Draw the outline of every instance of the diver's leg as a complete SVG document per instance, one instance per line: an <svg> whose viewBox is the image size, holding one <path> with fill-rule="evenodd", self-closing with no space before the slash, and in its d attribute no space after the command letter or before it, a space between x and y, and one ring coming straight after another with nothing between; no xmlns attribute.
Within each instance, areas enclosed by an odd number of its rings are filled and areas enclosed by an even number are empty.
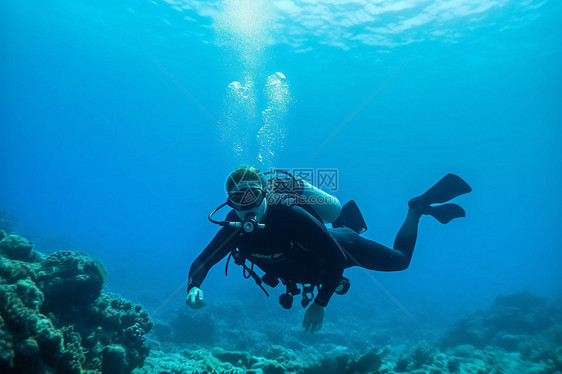
<svg viewBox="0 0 562 374"><path fill-rule="evenodd" d="M354 240L349 240L349 233L345 241L336 237L347 257L347 262L346 267L359 266L370 270L385 271L396 271L406 269L409 265L413 252L416 241L419 221L421 214L419 210L410 208L405 221L399 231L396 238L393 249L387 247L371 240L366 239L355 233Z"/></svg>
<svg viewBox="0 0 562 374"><path fill-rule="evenodd" d="M419 209L410 208L408 211L407 216L395 239L394 243L393 248L403 253L408 259L408 263L410 259L411 259L415 245L417 237L419 220L422 214Z"/></svg>
<svg viewBox="0 0 562 374"><path fill-rule="evenodd" d="M447 223L456 218L465 216L464 210L456 204L451 203L435 206L430 204L441 204L455 197L471 192L470 186L458 176L452 174L448 174L422 195L410 200L408 204L409 208L407 216L395 239L393 249L389 248L370 240L363 238L357 234L350 240L350 234L345 238L336 238L342 247L347 257L346 267L359 266L372 270L385 271L394 271L406 269L409 265L414 249L417 237L419 219L422 214L427 214L432 216L442 223Z"/></svg>

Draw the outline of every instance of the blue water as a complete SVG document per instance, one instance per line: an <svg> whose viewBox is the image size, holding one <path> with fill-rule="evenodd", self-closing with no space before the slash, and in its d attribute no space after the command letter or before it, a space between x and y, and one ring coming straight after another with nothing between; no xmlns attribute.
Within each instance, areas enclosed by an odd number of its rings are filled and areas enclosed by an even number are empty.
<svg viewBox="0 0 562 374"><path fill-rule="evenodd" d="M262 167L338 169L338 198L358 201L370 228L365 236L390 246L406 212L408 199L419 194L448 172L460 174L475 191L458 199L468 215L445 226L423 216L413 262L406 272L372 274L420 324L446 322L458 313L489 304L496 295L525 290L553 299L561 296L562 132L562 29L562 3L554 0L489 0L348 2L344 5L289 1L263 1L211 3L192 1L61 1L39 2L20 0L0 4L0 171L0 207L18 218L17 231L36 241L37 249L47 252L62 249L80 250L101 259L109 270L107 288L146 305L149 310L164 313L182 305L188 267L218 229L205 216L224 199L224 182L229 172L241 162ZM359 319L383 309L402 316L402 310L360 269L346 271L353 285L348 295L332 300L332 310L354 311ZM222 262L210 272L203 286L208 304L227 298L255 298L276 310L276 297L266 299L250 281L243 280L236 269L225 279ZM267 77L280 71L287 79L272 92L267 90ZM227 89L233 80L249 87L243 99Z"/></svg>

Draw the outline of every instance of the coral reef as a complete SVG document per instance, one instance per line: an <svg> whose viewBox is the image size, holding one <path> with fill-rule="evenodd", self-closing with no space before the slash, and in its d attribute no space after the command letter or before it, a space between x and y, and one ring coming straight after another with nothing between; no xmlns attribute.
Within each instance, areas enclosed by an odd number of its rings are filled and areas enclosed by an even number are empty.
<svg viewBox="0 0 562 374"><path fill-rule="evenodd" d="M425 368L431 366L434 362L435 358L436 348L426 342L419 342L409 353L400 355L399 359L397 361L394 370L400 373L407 372L411 372L415 370Z"/></svg>
<svg viewBox="0 0 562 374"><path fill-rule="evenodd" d="M207 350L195 349L177 349L177 346L166 346L154 351L142 368L135 370L136 374L165 373L195 373L278 374L290 373L313 374L337 374L378 373L382 365L384 352L375 349L363 354L351 354L338 352L338 347L333 351L334 355L330 354L313 356L309 355L300 355L278 346L280 356L273 358L269 358L261 356L253 356L246 352L234 351L228 351L221 348L215 348Z"/></svg>
<svg viewBox="0 0 562 374"><path fill-rule="evenodd" d="M353 325L365 323L359 319L349 319L345 328L341 329L328 322L317 335L305 334L286 320L261 319L259 324L253 323L235 302L228 304L229 310L215 304L204 312L180 308L168 321L158 322L158 341L150 341L155 346L143 367L134 371L138 374L161 373L206 373L267 374L282 373L305 374L328 374L457 373L513 373L554 374L562 372L562 312L546 300L527 293L500 296L488 310L475 312L455 322L442 337L429 331L426 339L401 337L398 342L379 345L379 339L369 339L372 333Z"/></svg>
<svg viewBox="0 0 562 374"><path fill-rule="evenodd" d="M36 252L32 252L33 246L30 242L25 239L15 235L7 235L4 231L0 231L0 253L7 258L14 260L19 260L29 262L34 262L40 259L40 258Z"/></svg>
<svg viewBox="0 0 562 374"><path fill-rule="evenodd" d="M479 310L458 320L440 338L434 330L417 335L393 337L392 330L367 327L365 318L347 318L336 324L327 322L319 333L313 335L305 333L298 326L297 314L287 319L272 317L276 312L266 304L253 305L234 300L217 302L198 312L182 306L174 312L160 316L156 327L142 307L113 294L102 292L107 273L100 262L82 253L65 251L44 255L34 251L33 244L23 238L0 231L0 373L43 373L178 374L182 373L275 374L289 373L298 374L487 373L562 373L562 311L544 299L526 292L498 297L488 310Z"/></svg>
<svg viewBox="0 0 562 374"><path fill-rule="evenodd" d="M468 344L482 349L488 346L497 346L509 351L516 351L522 342L528 341L530 335L543 334L555 340L555 332L551 331L557 324L556 318L560 315L560 311L554 306L548 304L546 300L526 292L505 296L499 296L488 311L479 310L468 316L457 321L447 332L443 337L442 341L445 346L452 346Z"/></svg>
<svg viewBox="0 0 562 374"><path fill-rule="evenodd" d="M374 349L364 354L356 356L345 353L334 356L323 356L318 364L305 368L304 372L308 374L324 373L343 374L365 373L378 372L382 365L383 361L382 358L386 351L381 351Z"/></svg>
<svg viewBox="0 0 562 374"><path fill-rule="evenodd" d="M152 328L152 321L140 305L134 304L116 295L101 293L107 272L99 261L77 252L56 252L46 257L33 250L33 244L23 238L0 231L0 373L129 373L143 363L149 352L144 336Z"/></svg>
<svg viewBox="0 0 562 374"><path fill-rule="evenodd" d="M538 297L527 292L520 292L515 294L497 297L492 306L487 311L479 310L457 321L444 335L441 341L444 347L448 347L450 352L454 352L456 356L475 359L484 360L491 366L500 371L511 372L524 372L553 373L562 372L562 355L561 340L562 323L561 319L562 311L554 305L549 304L546 299ZM510 357L509 363L500 357ZM453 368L460 367L456 363L452 363ZM518 367L527 369L514 369L514 363Z"/></svg>

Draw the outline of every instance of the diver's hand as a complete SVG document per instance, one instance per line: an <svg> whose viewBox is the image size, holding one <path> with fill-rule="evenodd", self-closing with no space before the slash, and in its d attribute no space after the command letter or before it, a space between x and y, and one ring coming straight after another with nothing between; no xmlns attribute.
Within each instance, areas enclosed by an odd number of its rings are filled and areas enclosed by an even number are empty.
<svg viewBox="0 0 562 374"><path fill-rule="evenodd" d="M191 288L187 295L186 304L193 309L199 309L205 306L205 303L203 299L203 291L197 287L192 287L194 288Z"/></svg>
<svg viewBox="0 0 562 374"><path fill-rule="evenodd" d="M302 326L307 332L313 333L319 331L321 328L325 313L325 308L313 302L310 306L305 313L304 320Z"/></svg>

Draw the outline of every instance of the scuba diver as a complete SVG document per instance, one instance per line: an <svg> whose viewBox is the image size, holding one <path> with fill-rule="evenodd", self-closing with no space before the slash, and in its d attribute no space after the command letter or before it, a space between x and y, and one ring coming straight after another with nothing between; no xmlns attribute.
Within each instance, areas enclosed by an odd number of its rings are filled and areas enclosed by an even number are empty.
<svg viewBox="0 0 562 374"><path fill-rule="evenodd" d="M308 332L317 332L322 326L326 307L334 293L341 295L347 292L350 286L349 280L343 276L344 269L355 266L378 271L400 271L409 267L416 241L419 220L422 215L430 215L445 225L453 219L465 216L465 211L459 205L445 202L472 190L466 182L454 174L448 174L423 194L410 200L407 216L397 235L392 249L361 236L367 227L357 206L352 199L342 207L338 199L287 172L274 170L262 173L255 166L241 165L229 175L226 182L227 200L209 214L209 220L222 227L190 267L186 304L195 309L205 306L201 285L209 270L227 255L226 274L231 256L235 263L242 266L245 279L252 277L265 293L269 296L263 284L275 288L281 281L286 287L286 292L279 297L280 304L287 309L291 308L294 296L302 293L301 305L307 308L302 326ZM231 208L224 221L216 221L213 216L216 212L227 205ZM265 273L260 277L254 270L254 264ZM328 229L325 223L331 223L332 228Z"/></svg>

